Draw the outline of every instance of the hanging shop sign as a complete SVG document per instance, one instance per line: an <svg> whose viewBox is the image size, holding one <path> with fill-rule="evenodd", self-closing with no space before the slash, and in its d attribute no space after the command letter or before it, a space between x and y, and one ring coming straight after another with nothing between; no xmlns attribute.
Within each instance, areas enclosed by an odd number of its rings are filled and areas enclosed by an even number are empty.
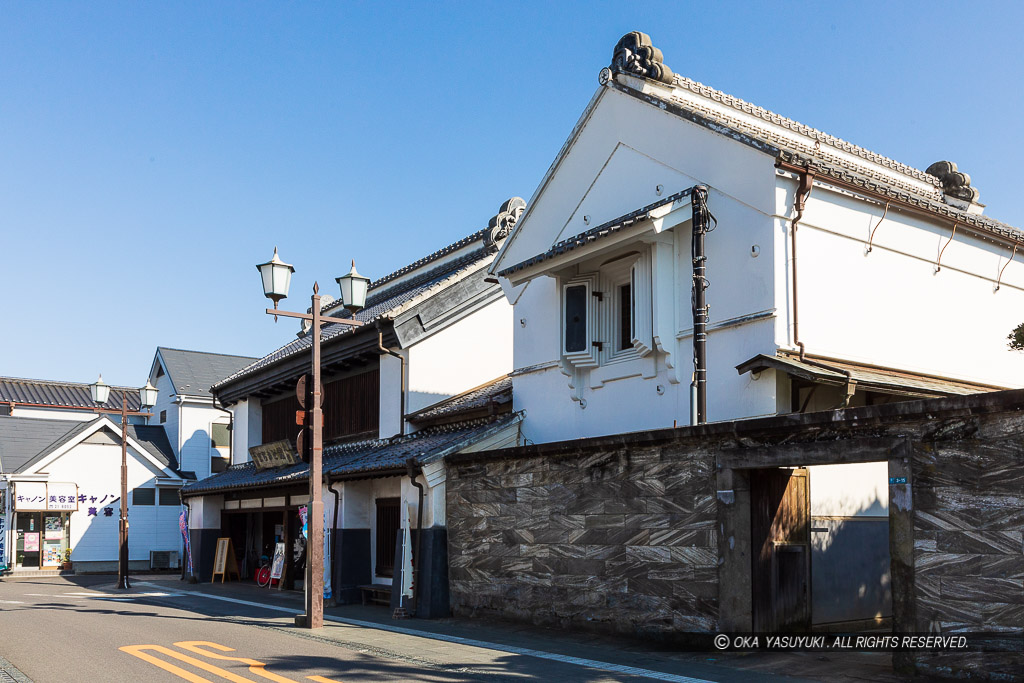
<svg viewBox="0 0 1024 683"><path fill-rule="evenodd" d="M299 462L293 446L288 440L281 440L249 448L249 454L257 470L263 470L288 465L293 465Z"/></svg>
<svg viewBox="0 0 1024 683"><path fill-rule="evenodd" d="M79 500L77 485L73 483L63 482L14 482L14 492L12 496L15 511L77 511Z"/></svg>

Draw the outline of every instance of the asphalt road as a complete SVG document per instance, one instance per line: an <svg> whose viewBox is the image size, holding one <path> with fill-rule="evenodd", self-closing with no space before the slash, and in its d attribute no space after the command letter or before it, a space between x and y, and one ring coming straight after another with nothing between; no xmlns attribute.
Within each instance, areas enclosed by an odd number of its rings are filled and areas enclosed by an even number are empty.
<svg viewBox="0 0 1024 683"><path fill-rule="evenodd" d="M273 681L277 683L389 681L499 681L572 683L578 681L651 681L653 677L622 674L483 647L447 642L348 624L329 624L318 633L293 627L288 607L269 608L209 598L165 586L136 581L129 596L115 589L109 576L69 581L61 579L38 579L0 582L0 654L36 683L75 681L193 681ZM687 683L704 679L679 674L655 676L659 679Z"/></svg>

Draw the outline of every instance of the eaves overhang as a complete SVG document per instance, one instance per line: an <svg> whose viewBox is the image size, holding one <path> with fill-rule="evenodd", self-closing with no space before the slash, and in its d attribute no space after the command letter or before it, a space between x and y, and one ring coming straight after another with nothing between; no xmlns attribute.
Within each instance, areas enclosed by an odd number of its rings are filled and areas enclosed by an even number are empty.
<svg viewBox="0 0 1024 683"><path fill-rule="evenodd" d="M658 201L608 221L588 230L558 242L546 251L499 271L497 275L508 279L515 285L539 273L552 269L552 266L560 267L568 263L590 255L590 247L596 243L609 243L617 237L626 237L630 235L629 231L647 221L653 222L651 228L656 232L673 227L682 221L658 223L663 219L690 205L690 198L695 186L668 196ZM686 221L691 217L687 214Z"/></svg>
<svg viewBox="0 0 1024 683"><path fill-rule="evenodd" d="M293 386L300 376L310 371L311 351L301 352L287 355L266 365L255 372L221 384L212 389L215 396L225 407L255 395L261 398L276 394ZM378 357L378 322L385 346L392 347L398 344L391 318L381 318L373 323L353 328L348 332L323 340L321 344L321 367L326 371L343 368L353 364L364 364L370 359Z"/></svg>

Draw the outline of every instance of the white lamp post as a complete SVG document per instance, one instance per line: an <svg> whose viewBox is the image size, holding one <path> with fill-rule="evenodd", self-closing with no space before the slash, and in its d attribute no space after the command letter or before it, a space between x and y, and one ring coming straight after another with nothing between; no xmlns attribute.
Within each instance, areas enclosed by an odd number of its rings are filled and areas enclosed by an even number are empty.
<svg viewBox="0 0 1024 683"><path fill-rule="evenodd" d="M368 288L371 279L361 275L357 272L353 259L349 273L336 279L341 291L341 296L344 307L352 313L364 307Z"/></svg>
<svg viewBox="0 0 1024 683"><path fill-rule="evenodd" d="M127 391L122 390L122 405L120 411L97 409L101 412L113 413L120 412L122 432L121 436L122 450L119 537L118 587L125 589L131 588L128 581L128 535L127 480L127 428L129 415L140 415L149 416L148 412L129 412L127 408ZM90 385L90 393L93 400L97 405L104 405L109 398L110 386L104 383L100 374L99 380ZM143 411L155 404L158 390L147 381L147 385L140 389L140 400Z"/></svg>

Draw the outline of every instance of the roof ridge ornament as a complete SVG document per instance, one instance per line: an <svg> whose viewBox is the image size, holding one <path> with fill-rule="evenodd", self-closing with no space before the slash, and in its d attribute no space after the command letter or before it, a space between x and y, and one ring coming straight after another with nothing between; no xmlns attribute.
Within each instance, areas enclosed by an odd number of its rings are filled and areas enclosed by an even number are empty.
<svg viewBox="0 0 1024 683"><path fill-rule="evenodd" d="M500 206L499 211L489 222L489 232L485 234L485 245L488 250L493 250L497 248L497 243L508 236L526 209L526 201L517 196L507 200Z"/></svg>
<svg viewBox="0 0 1024 683"><path fill-rule="evenodd" d="M925 172L936 177L940 180L944 194L969 202L977 202L979 195L979 190L970 186L971 180L969 175L958 170L956 163L949 161L939 161L930 165Z"/></svg>
<svg viewBox="0 0 1024 683"><path fill-rule="evenodd" d="M674 74L670 68L663 63L663 56L661 51L652 45L650 36L640 31L633 31L623 36L615 46L611 66L612 71L636 75L671 85L674 81Z"/></svg>

